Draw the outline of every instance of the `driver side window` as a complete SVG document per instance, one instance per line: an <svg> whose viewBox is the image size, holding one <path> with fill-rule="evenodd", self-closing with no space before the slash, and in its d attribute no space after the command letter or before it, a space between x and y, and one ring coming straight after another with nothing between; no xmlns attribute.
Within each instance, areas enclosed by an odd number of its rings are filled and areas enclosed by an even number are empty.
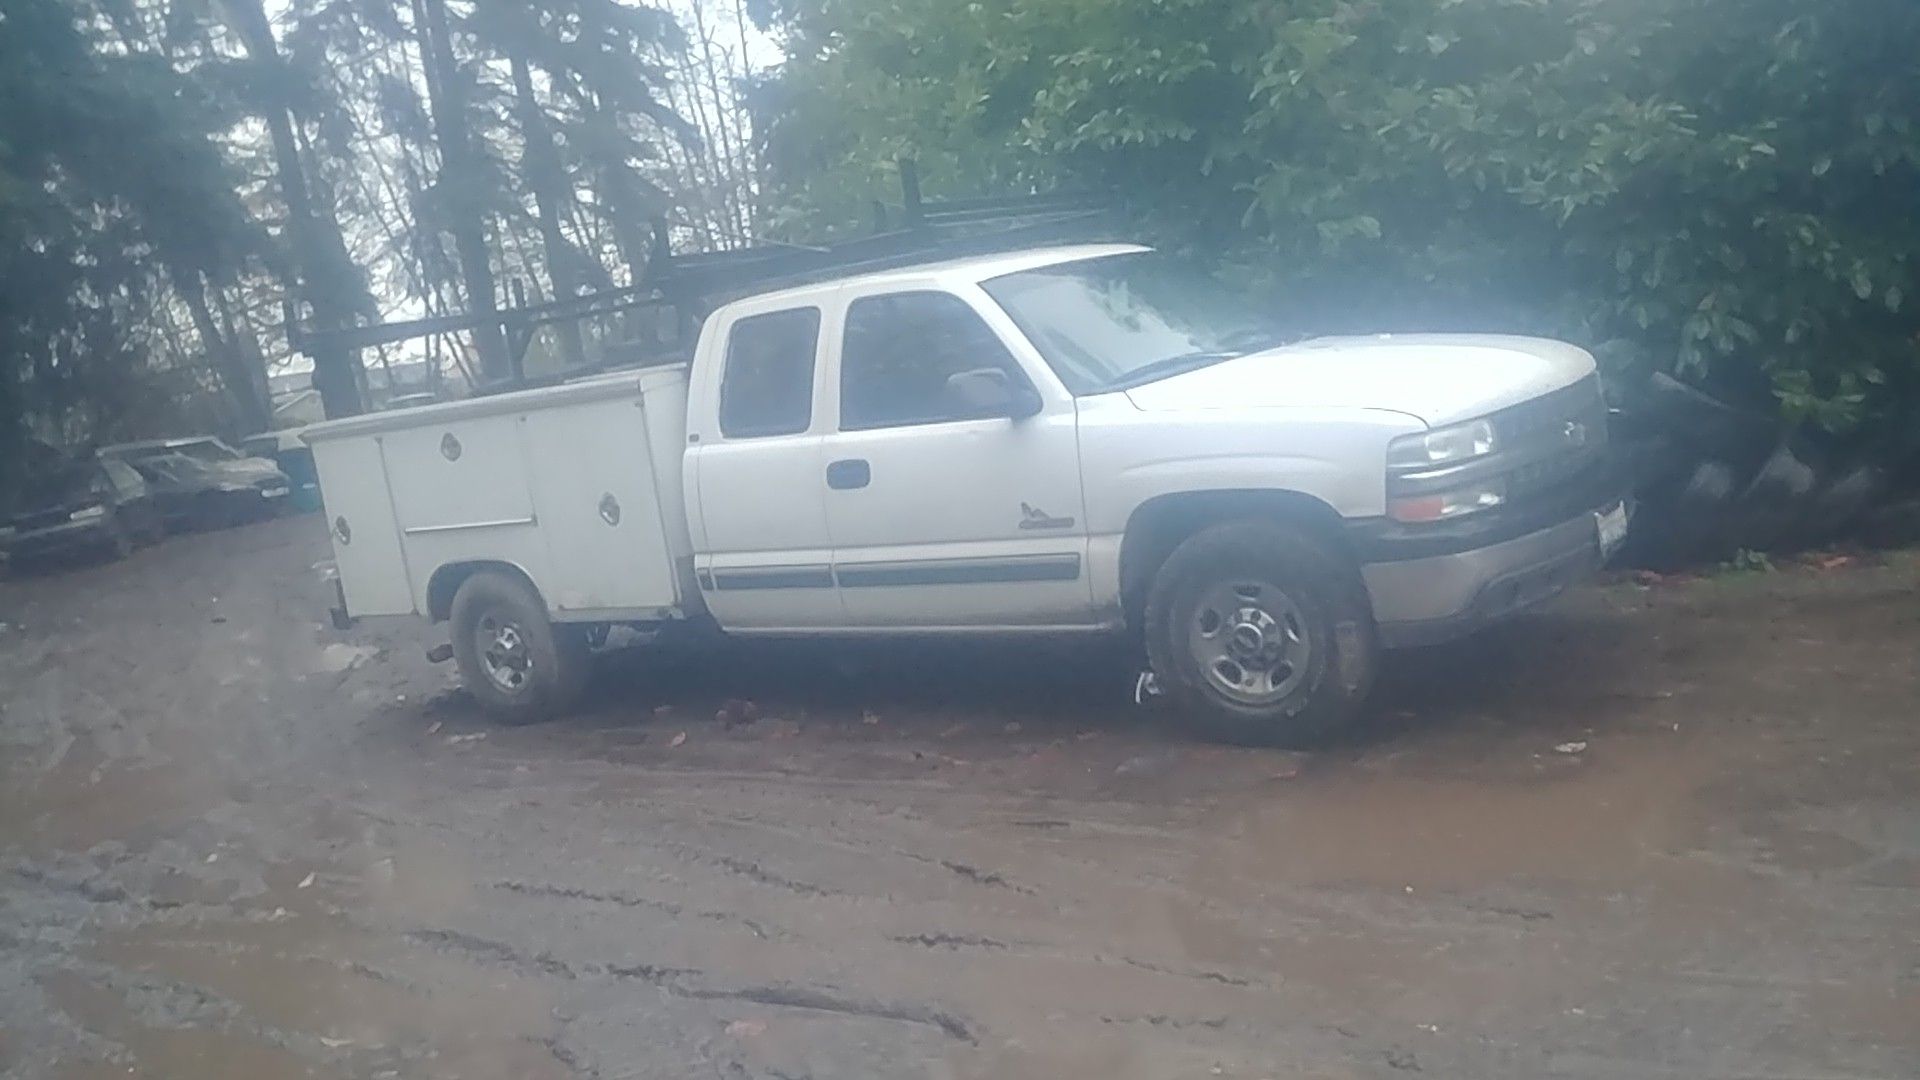
<svg viewBox="0 0 1920 1080"><path fill-rule="evenodd" d="M949 392L948 379L959 373L989 368L1002 369L1015 384L1027 384L1026 377L1000 338L965 301L947 292L920 291L861 298L851 304L847 312L840 373L840 430L849 431L973 419L979 414Z"/></svg>

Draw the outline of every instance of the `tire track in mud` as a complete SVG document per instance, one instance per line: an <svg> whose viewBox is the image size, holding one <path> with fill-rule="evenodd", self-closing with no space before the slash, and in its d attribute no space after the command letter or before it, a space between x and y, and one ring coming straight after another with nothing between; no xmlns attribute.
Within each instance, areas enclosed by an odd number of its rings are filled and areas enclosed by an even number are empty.
<svg viewBox="0 0 1920 1080"><path fill-rule="evenodd" d="M923 886L901 893L893 890L849 892L793 878L745 855L770 835L796 842L781 853L783 859L806 861L803 853L815 843L854 858L861 869L847 879L873 885L882 884L888 863L929 867L983 889L1037 898L1058 892L1075 903L1098 891L1095 882L1074 876L1063 889L1041 890L998 870L907 849L901 845L928 841L941 848L929 819L915 819L910 836L885 835L866 841L826 832L808 819L782 824L674 800L675 818L641 843L687 865L742 878L771 891L767 899L747 898L748 905L780 907L779 893L830 902L816 912L836 925L829 933L796 934L733 911L700 911L683 902L598 883L536 878L501 879L490 884L497 890L534 899L555 900L672 917L695 917L744 928L762 940L779 940L812 952L832 952L831 939L842 934L873 934L873 939L904 948L995 954L1059 965L1058 972L1089 971L1120 965L1168 978L1265 995L1276 987L1249 975L1229 970L1194 970L1169 956L1114 955L1092 946L1029 940L1015 929L1046 917L1041 912L1001 911L984 921L922 929L911 926L912 909L946 902L941 891ZM905 927L891 913L875 926L846 925L844 920L868 901L884 898L908 919ZM741 829L740 844L718 843L710 830L697 842L660 834L695 828L697 822ZM674 888L698 895L703 887L698 877L674 881ZM899 824L898 813L885 818Z"/></svg>
<svg viewBox="0 0 1920 1080"><path fill-rule="evenodd" d="M1194 970L1125 956L1111 957L1046 943L998 938L984 933L952 931L889 934L884 939L896 945L951 951L999 952L1066 963L1098 966L1117 963L1150 973L1246 990L1272 990L1270 983L1214 970ZM504 880L492 883L492 887L517 895L605 905L631 910L651 911L674 917L689 916L742 927L762 940L800 941L787 931L775 929L736 913L716 911L691 911L683 905L621 890L597 890L583 886ZM901 851L891 852L923 863L936 864L962 878L990 888L1006 888L1027 896L1039 896L1039 891L1007 881L1003 876L967 865ZM714 861L736 872L749 865L760 873L746 872L744 876L771 887L793 891L785 879L733 857L722 857ZM853 894L819 891L801 891L801 895L847 897ZM686 969L670 969L684 975Z"/></svg>
<svg viewBox="0 0 1920 1080"><path fill-rule="evenodd" d="M928 1005L851 997L814 987L785 984L736 986L701 985L692 981L706 976L698 969L645 964L572 966L545 953L527 954L505 943L452 929L416 929L403 935L414 943L460 955L476 963L569 980L591 977L642 981L678 998L699 1001L740 1001L772 1007L793 1008L936 1027L951 1038L976 1046L978 1040L967 1022L949 1012Z"/></svg>
<svg viewBox="0 0 1920 1080"><path fill-rule="evenodd" d="M412 942L461 954L473 960L511 967L523 973L537 973L571 980L578 977L570 966L546 953L527 955L506 944L459 931L440 929L406 931L405 937Z"/></svg>
<svg viewBox="0 0 1920 1080"><path fill-rule="evenodd" d="M704 1000L736 1000L771 1006L805 1009L926 1025L938 1028L954 1039L976 1046L978 1041L966 1023L949 1013L923 1005L904 1005L846 998L805 987L771 986L733 989L680 989L675 991L686 997Z"/></svg>
<svg viewBox="0 0 1920 1080"><path fill-rule="evenodd" d="M715 856L702 860L760 884L782 889L799 895L815 897L842 896L847 894L810 883L772 873L752 861L729 856Z"/></svg>
<svg viewBox="0 0 1920 1080"><path fill-rule="evenodd" d="M900 944L914 945L931 949L948 949L957 951L967 949L1005 950L1010 947L1007 943L981 936L936 933L932 934L904 935L889 936L888 940Z"/></svg>
<svg viewBox="0 0 1920 1080"><path fill-rule="evenodd" d="M939 868L980 885L1034 897L1059 890L1021 881L1007 871L941 853L957 830L954 822L976 823L981 815L970 794L945 787L919 791L929 802L908 808L884 796L896 785L886 780L846 780L829 785L836 790L809 801L811 807L829 799L824 815L834 820L842 810L861 816L871 837L792 814L792 791L780 788L789 777L734 776L730 779L762 781L731 784L723 794L730 809L723 811L701 806L692 799L713 798L717 793L704 786L686 792L689 801L676 802L668 812L680 818L666 824L691 830L712 825L773 836L866 859L902 859ZM1077 875L1122 881L1131 889L1146 883L1184 893L1186 882L1178 868L1154 865L1159 859L1180 859L1190 851L1180 830L1163 825L1137 826L1123 820L1132 804L1108 801L1053 798L1047 808L1054 816L1011 815L998 824L1030 834L1008 833L1014 855L1025 854L1051 873L1067 868ZM1100 858L1057 849L1051 838L1069 830L1127 846L1129 859L1123 870ZM704 863L706 845L666 841L680 854ZM769 808L766 814L738 810L740 801ZM1084 891L1099 891L1092 881L1078 881ZM828 895L857 895L829 888ZM1039 836L1040 849L1028 849ZM801 889L823 887L804 882Z"/></svg>
<svg viewBox="0 0 1920 1080"><path fill-rule="evenodd" d="M785 931L770 928L761 922L730 912L706 910L691 911L676 903L619 891L601 892L579 887L550 885L512 880L492 882L490 887L523 896L608 905L630 909L654 911L674 917L690 914L699 919L739 926L763 940L789 937Z"/></svg>

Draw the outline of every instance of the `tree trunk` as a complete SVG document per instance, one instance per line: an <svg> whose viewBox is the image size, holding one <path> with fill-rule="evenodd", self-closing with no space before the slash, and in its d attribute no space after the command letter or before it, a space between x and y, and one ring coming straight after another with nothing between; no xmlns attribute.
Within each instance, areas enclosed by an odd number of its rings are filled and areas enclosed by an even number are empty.
<svg viewBox="0 0 1920 1080"><path fill-rule="evenodd" d="M213 297L226 336L251 384L256 400L260 403L263 422L261 430L273 428L272 391L267 359L261 347L258 332L242 307L237 310L226 289L215 289Z"/></svg>
<svg viewBox="0 0 1920 1080"><path fill-rule="evenodd" d="M495 288L476 185L478 176L465 115L466 97L453 57L444 0L417 0L415 7L420 21L433 125L442 163L437 180L444 194L470 312L478 316L495 313ZM490 378L505 378L510 374L505 341L499 326L491 322L475 329L474 336L483 372Z"/></svg>
<svg viewBox="0 0 1920 1080"><path fill-rule="evenodd" d="M712 36L706 23L703 0L695 0L691 7L700 46L704 73L713 102L716 145L712 150L717 158L724 157L724 166L719 177L722 210L729 218L729 228L737 245L744 246L747 241L746 222L739 173L738 133L734 129L739 117L730 115L730 95L722 93Z"/></svg>
<svg viewBox="0 0 1920 1080"><path fill-rule="evenodd" d="M263 109L275 160L275 173L288 214L289 239L296 266L286 277L291 288L311 306L315 323L322 332L350 326L352 307L341 291L341 274L351 272L350 265L338 265L312 207L288 108L280 101ZM329 417L353 415L365 410L352 369L356 359L351 349L324 343L300 346L314 361L313 381ZM227 15L251 59L282 77L286 76L277 44L260 0L226 0ZM344 256L344 243L336 234L333 246Z"/></svg>
<svg viewBox="0 0 1920 1080"><path fill-rule="evenodd" d="M643 278L650 246L646 209L624 162L613 160L595 151L593 158L596 188L614 235L615 245L628 265L631 285L637 285ZM595 131L594 146L618 146L616 121L590 93L582 98L582 123L589 131Z"/></svg>
<svg viewBox="0 0 1920 1080"><path fill-rule="evenodd" d="M232 402L241 425L248 432L257 432L268 427L269 408L259 392L260 388L235 344L216 322L207 301L205 281L200 274L172 267L170 275L176 291L185 302L203 350L212 361Z"/></svg>
<svg viewBox="0 0 1920 1080"><path fill-rule="evenodd" d="M741 128L742 174L739 181L742 186L742 196L746 203L746 224L750 237L757 238L760 234L760 221L761 217L759 173L747 107L736 92L736 102L740 110L736 119ZM738 71L732 73L734 78L743 82L751 77L752 71L747 27L746 2L742 0L733 6L739 45Z"/></svg>
<svg viewBox="0 0 1920 1080"><path fill-rule="evenodd" d="M534 96L530 72L524 56L516 49L509 58L515 93L515 106L523 134L526 176L534 195L552 293L559 299L571 299L580 293L582 283L578 265L578 254L561 231L560 212L566 179L544 117ZM570 368L584 364L585 355L579 322L567 320L555 324L564 361Z"/></svg>

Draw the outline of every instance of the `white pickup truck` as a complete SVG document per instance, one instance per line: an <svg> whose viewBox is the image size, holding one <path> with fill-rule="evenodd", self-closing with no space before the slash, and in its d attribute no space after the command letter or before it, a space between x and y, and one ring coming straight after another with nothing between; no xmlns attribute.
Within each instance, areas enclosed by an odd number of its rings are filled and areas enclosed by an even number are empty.
<svg viewBox="0 0 1920 1080"><path fill-rule="evenodd" d="M512 719L564 711L583 688L589 647L606 626L704 623L735 635L1133 634L1162 690L1216 737L1290 742L1331 733L1364 702L1383 648L1445 640L1553 595L1593 572L1626 534L1627 507L1606 456L1606 413L1591 355L1567 343L1519 337L1434 335L1292 340L1253 306L1141 246L1109 244L1034 248L844 277L735 300L705 318L691 364L598 375L553 386L326 423L308 428L336 553L342 618L412 614L451 623L451 652L476 699Z"/></svg>

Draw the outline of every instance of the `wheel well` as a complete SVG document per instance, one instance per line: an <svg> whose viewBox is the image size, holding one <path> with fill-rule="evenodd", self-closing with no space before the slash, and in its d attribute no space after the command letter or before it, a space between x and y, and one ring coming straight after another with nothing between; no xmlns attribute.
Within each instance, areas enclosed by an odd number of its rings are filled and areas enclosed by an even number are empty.
<svg viewBox="0 0 1920 1080"><path fill-rule="evenodd" d="M1181 493L1159 496L1144 503L1130 516L1122 542L1120 561L1121 598L1128 627L1138 629L1145 606L1147 591L1155 573L1180 543L1204 528L1227 521L1253 519L1282 521L1305 529L1322 540L1335 552L1347 551L1342 518L1331 506L1316 497L1293 491L1248 489Z"/></svg>
<svg viewBox="0 0 1920 1080"><path fill-rule="evenodd" d="M452 602L462 584L475 574L484 571L494 571L522 580L539 595L538 588L527 573L516 565L502 561L482 560L443 565L435 571L429 581L427 592L428 615L433 622L445 621L450 617Z"/></svg>

